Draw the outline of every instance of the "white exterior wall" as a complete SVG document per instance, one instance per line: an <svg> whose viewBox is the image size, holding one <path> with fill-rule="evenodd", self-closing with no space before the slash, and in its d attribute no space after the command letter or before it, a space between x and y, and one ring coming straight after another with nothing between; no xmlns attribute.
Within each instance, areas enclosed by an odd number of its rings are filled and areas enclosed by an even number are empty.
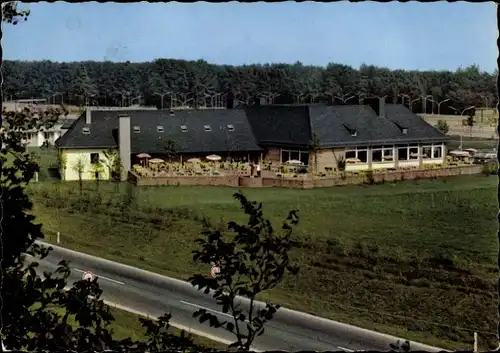
<svg viewBox="0 0 500 353"><path fill-rule="evenodd" d="M110 178L108 165L108 161L104 155L104 149L62 149L61 152L66 154L66 167L63 173L61 170L62 180L71 181L79 180L78 170L75 170L77 164L80 158L84 163L84 169L82 175L82 180L95 180L94 170L90 162L92 153L99 153L99 159L101 162L102 168L99 174L99 180L109 180Z"/></svg>

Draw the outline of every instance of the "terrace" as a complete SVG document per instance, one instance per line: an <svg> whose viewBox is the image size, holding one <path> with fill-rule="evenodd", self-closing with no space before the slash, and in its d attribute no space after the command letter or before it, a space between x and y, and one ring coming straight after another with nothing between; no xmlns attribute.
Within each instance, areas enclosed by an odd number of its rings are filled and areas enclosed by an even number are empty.
<svg viewBox="0 0 500 353"><path fill-rule="evenodd" d="M411 165L388 169L356 170L348 170L345 166L339 170L329 170L319 173L315 173L312 167L303 165L300 161L289 161L285 163L279 163L265 160L260 164L261 172L259 176L256 167L247 162L224 161L218 156L213 155L204 160L193 158L183 162L168 162L159 158L152 158L148 155L143 155L140 164L134 164L132 168L132 177L138 185L210 185L240 187L282 187L301 188L324 187L336 185L368 183L390 181L432 178L456 175L481 173L484 169L482 164L472 158L466 158L462 156L450 155L443 164L425 164L421 166Z"/></svg>

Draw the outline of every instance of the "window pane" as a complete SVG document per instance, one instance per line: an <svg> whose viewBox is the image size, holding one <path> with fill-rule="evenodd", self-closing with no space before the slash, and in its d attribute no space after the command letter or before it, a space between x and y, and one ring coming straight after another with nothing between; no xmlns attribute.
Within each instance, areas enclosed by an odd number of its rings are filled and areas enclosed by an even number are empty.
<svg viewBox="0 0 500 353"><path fill-rule="evenodd" d="M418 159L418 147L411 147L409 150L410 155L410 159Z"/></svg>
<svg viewBox="0 0 500 353"><path fill-rule="evenodd" d="M291 151L290 154L290 159L293 160L299 160L300 156L299 155L299 151Z"/></svg>
<svg viewBox="0 0 500 353"><path fill-rule="evenodd" d="M384 149L383 152L383 161L393 161L393 150L392 148L390 149Z"/></svg>
<svg viewBox="0 0 500 353"><path fill-rule="evenodd" d="M289 156L289 151L287 150L281 150L281 163L285 163L286 162L290 159Z"/></svg>
<svg viewBox="0 0 500 353"><path fill-rule="evenodd" d="M404 148L398 148L398 160L405 161L403 160L408 160L408 150L405 146Z"/></svg>
<svg viewBox="0 0 500 353"><path fill-rule="evenodd" d="M424 147L423 148L423 158L426 159L432 158L431 154L432 152L432 148L428 146Z"/></svg>
<svg viewBox="0 0 500 353"><path fill-rule="evenodd" d="M309 163L309 153L307 152L301 152L300 155L300 161L304 163L304 165L308 165Z"/></svg>
<svg viewBox="0 0 500 353"><path fill-rule="evenodd" d="M366 163L367 161L367 151L365 150L361 151L357 151L357 157L362 163Z"/></svg>
<svg viewBox="0 0 500 353"><path fill-rule="evenodd" d="M372 150L372 161L375 162L381 162L382 160L382 150L380 149L376 149L378 150Z"/></svg>
<svg viewBox="0 0 500 353"><path fill-rule="evenodd" d="M433 149L433 158L441 158L442 156L442 146L434 146Z"/></svg>
<svg viewBox="0 0 500 353"><path fill-rule="evenodd" d="M352 150L350 151L346 151L345 154L345 158L348 159L352 158L356 158L356 151L352 151Z"/></svg>

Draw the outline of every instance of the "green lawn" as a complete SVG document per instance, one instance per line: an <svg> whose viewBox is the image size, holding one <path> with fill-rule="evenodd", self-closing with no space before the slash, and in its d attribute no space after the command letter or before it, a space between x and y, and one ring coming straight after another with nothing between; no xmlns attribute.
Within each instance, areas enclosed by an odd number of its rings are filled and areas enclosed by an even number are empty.
<svg viewBox="0 0 500 353"><path fill-rule="evenodd" d="M290 209L298 208L301 222L294 236L302 245L291 254L301 269L297 277L289 277L277 288L262 297L291 308L452 349L471 348L474 330L479 332L480 344L485 350L494 341L497 316L495 287L497 243L497 178L480 175L434 180L423 180L371 186L351 186L306 190L280 189L245 189L244 193L251 199L263 202L265 215L278 227ZM56 232L61 232L61 245L185 280L197 271L209 272L209 268L201 267L193 262L191 253L201 230L200 219L204 216L209 218L213 226L222 226L229 220L245 221L239 206L232 198L235 188L175 187L127 188L123 184L117 192L114 185L101 182L97 193L95 183L90 182L85 185L85 196L79 197L77 183L42 183L31 186L37 220L41 222L48 240L54 243ZM133 191L135 203L129 214L121 212L120 207Z"/></svg>

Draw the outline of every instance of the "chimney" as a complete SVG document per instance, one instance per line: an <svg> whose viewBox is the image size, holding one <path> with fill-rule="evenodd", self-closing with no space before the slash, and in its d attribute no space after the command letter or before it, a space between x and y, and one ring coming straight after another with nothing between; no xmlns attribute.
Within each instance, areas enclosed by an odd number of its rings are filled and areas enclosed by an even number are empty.
<svg viewBox="0 0 500 353"><path fill-rule="evenodd" d="M378 113L379 117L384 118L385 118L385 97L381 97L383 98L379 98L379 109Z"/></svg>
<svg viewBox="0 0 500 353"><path fill-rule="evenodd" d="M89 107L87 107L85 113L86 114L85 117L85 123L88 125L92 124L91 123L91 108Z"/></svg>
<svg viewBox="0 0 500 353"><path fill-rule="evenodd" d="M131 168L131 131L130 116L127 114L118 114L119 122L119 128L118 132L119 136L118 142L119 150L119 156L122 162L122 166L121 181L127 181L128 173Z"/></svg>

